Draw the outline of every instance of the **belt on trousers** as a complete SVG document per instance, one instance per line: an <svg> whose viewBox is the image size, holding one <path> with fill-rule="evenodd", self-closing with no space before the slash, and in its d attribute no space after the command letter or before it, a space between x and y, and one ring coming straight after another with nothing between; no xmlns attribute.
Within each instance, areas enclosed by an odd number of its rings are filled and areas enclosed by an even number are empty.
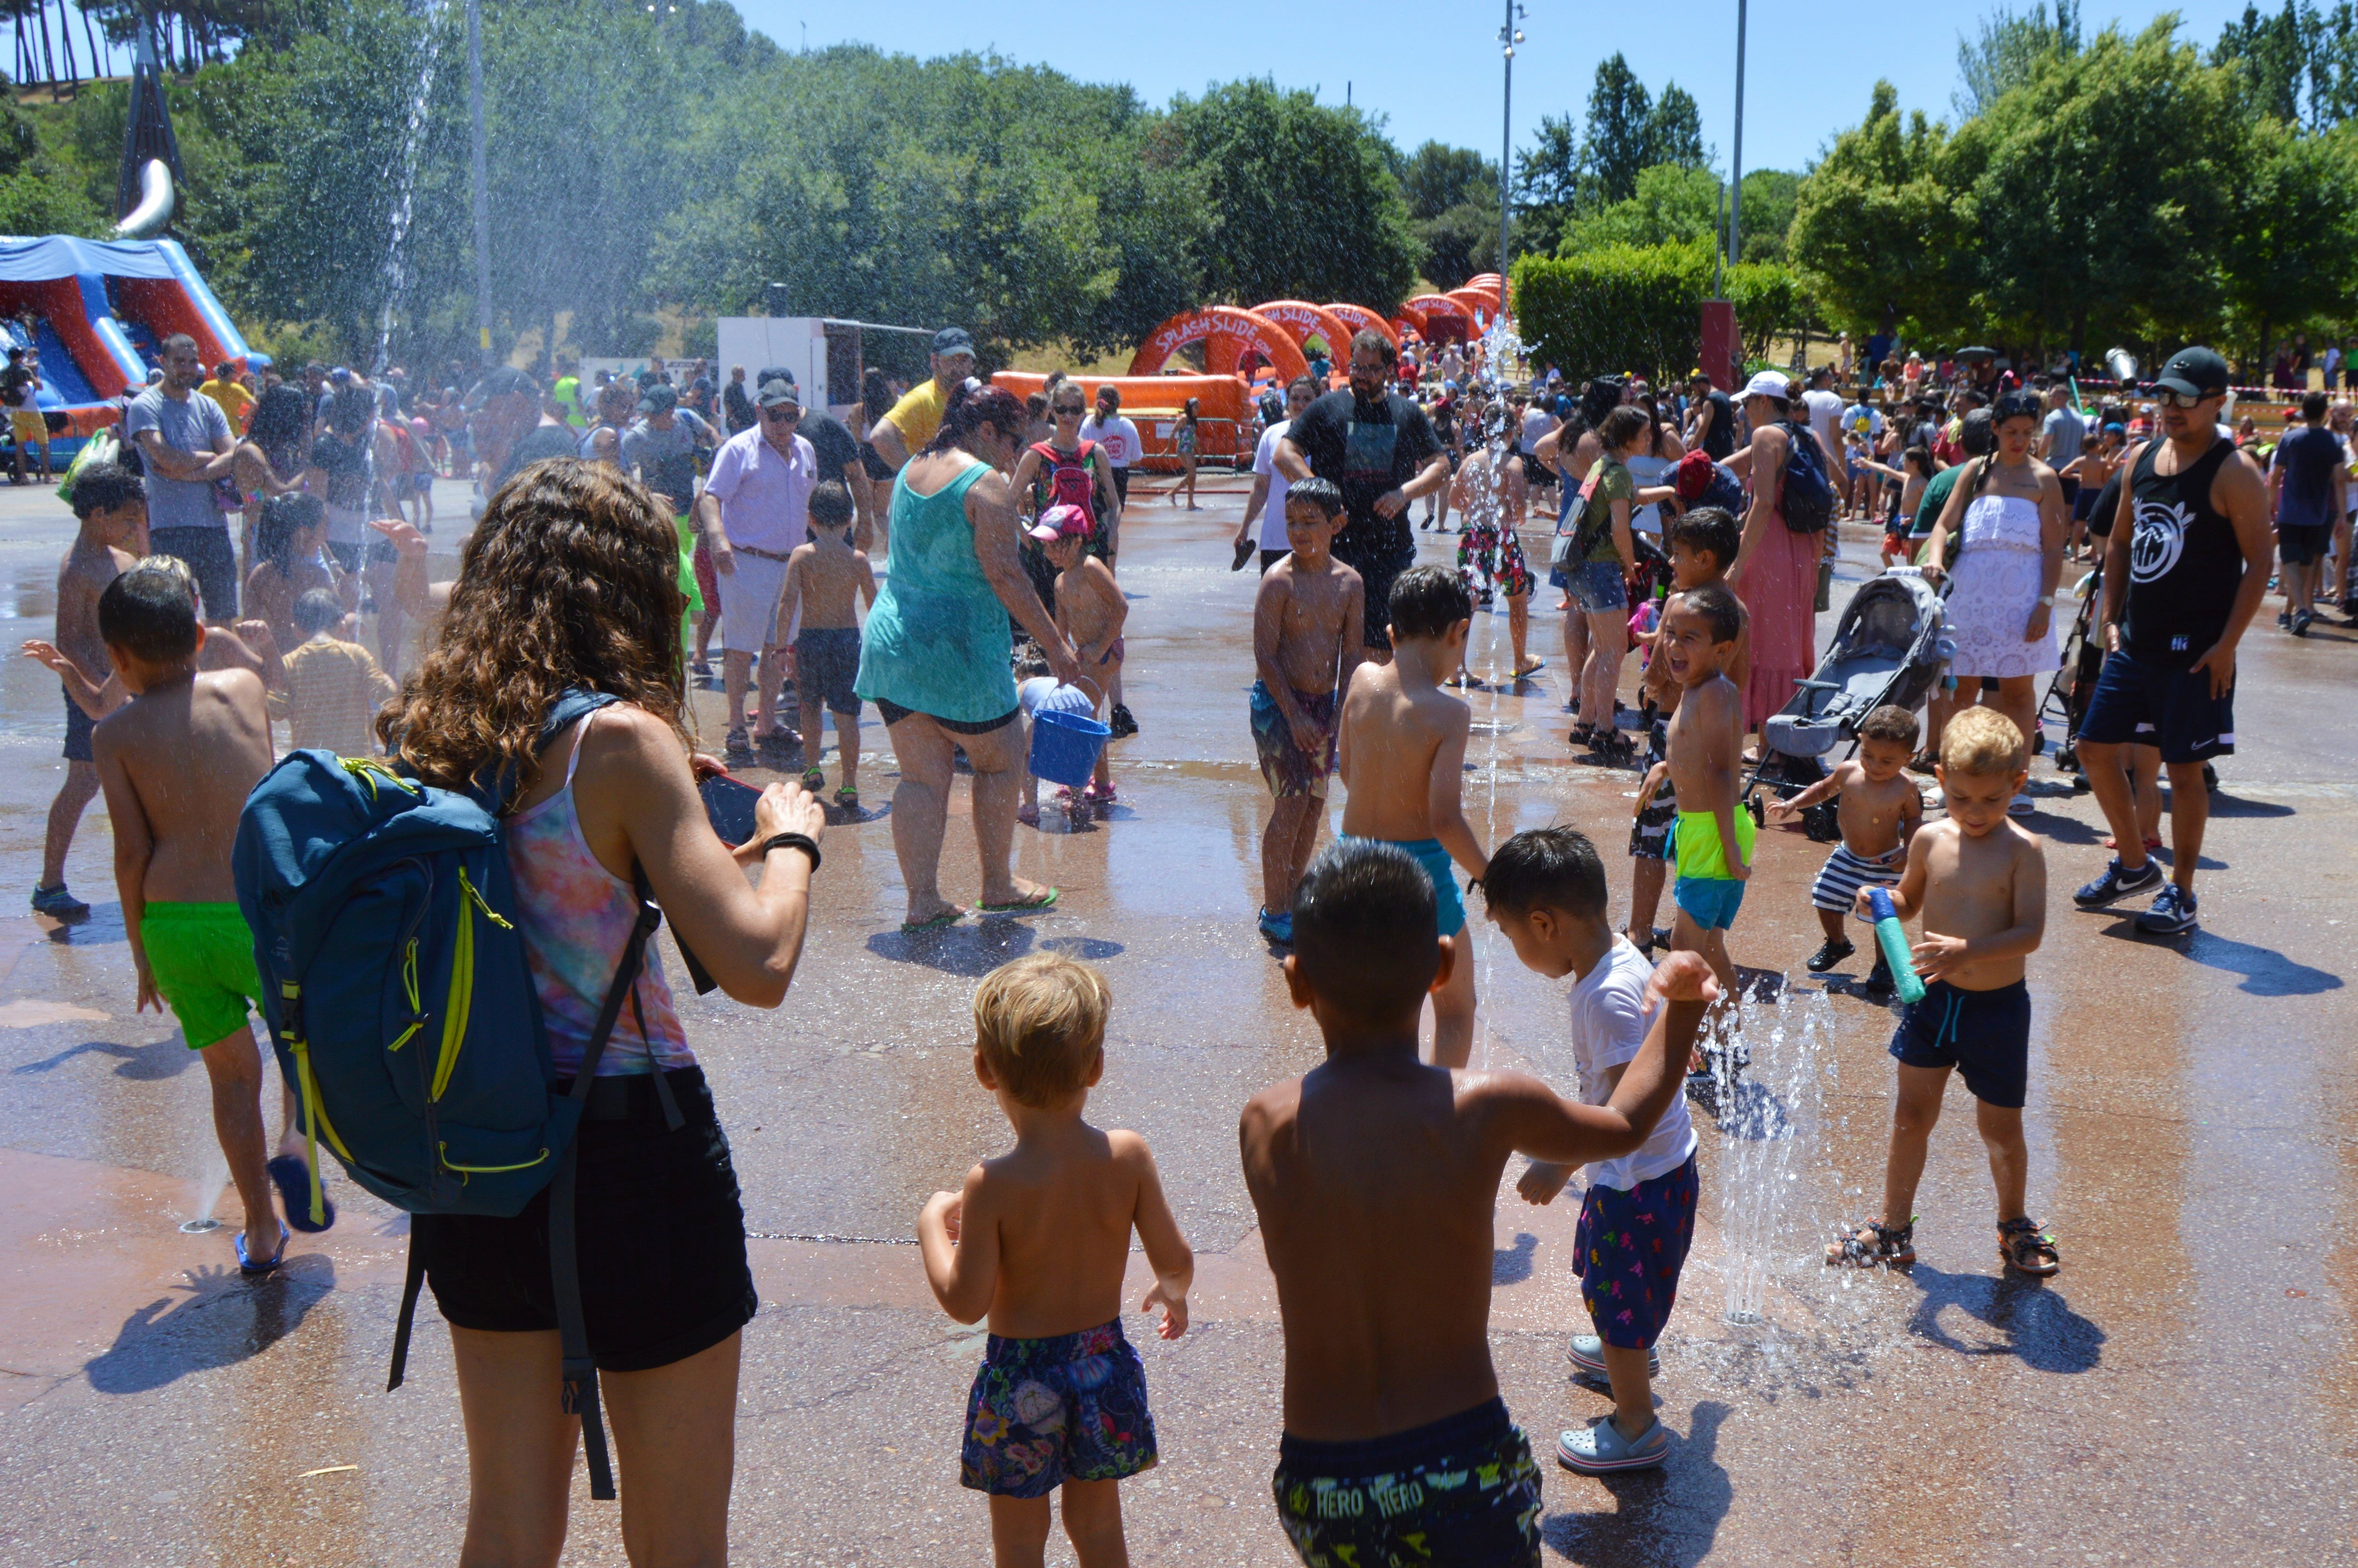
<svg viewBox="0 0 2358 1568"><path fill-rule="evenodd" d="M773 562L784 563L790 561L790 552L776 552L732 543L730 547L734 551Z"/></svg>

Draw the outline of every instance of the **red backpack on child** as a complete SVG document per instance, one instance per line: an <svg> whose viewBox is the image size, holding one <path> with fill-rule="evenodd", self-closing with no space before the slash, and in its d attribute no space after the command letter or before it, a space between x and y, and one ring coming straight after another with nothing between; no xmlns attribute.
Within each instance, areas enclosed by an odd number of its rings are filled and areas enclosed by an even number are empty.
<svg viewBox="0 0 2358 1568"><path fill-rule="evenodd" d="M1038 514L1044 514L1052 505L1069 504L1078 507L1088 520L1092 537L1097 531L1095 471L1091 461L1098 444L1084 439L1074 453L1061 453L1047 440L1033 443L1029 449L1040 458L1043 466L1034 481Z"/></svg>

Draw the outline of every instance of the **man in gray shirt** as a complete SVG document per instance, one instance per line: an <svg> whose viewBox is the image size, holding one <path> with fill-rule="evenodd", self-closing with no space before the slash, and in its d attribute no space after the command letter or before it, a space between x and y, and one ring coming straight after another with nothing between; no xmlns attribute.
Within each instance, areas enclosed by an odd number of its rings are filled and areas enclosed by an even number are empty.
<svg viewBox="0 0 2358 1568"><path fill-rule="evenodd" d="M2058 384L2047 389L2048 410L2036 446L2036 455L2049 467L2059 470L2082 455L2085 441L2085 423L2080 412L2071 406L2069 385ZM2062 498L2068 519L2075 505L2080 485L2077 476L2061 480Z"/></svg>
<svg viewBox="0 0 2358 1568"><path fill-rule="evenodd" d="M146 465L150 553L178 557L196 580L205 620L221 625L234 621L238 613L237 563L224 514L215 503L214 481L228 475L234 444L224 412L212 398L195 395L205 374L195 341L183 333L163 339L159 351L163 380L133 398L124 414L124 430Z"/></svg>

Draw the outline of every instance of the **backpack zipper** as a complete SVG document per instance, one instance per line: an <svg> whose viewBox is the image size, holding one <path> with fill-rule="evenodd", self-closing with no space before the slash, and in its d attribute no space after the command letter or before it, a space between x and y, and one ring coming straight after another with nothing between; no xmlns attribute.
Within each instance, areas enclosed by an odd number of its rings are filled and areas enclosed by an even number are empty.
<svg viewBox="0 0 2358 1568"><path fill-rule="evenodd" d="M442 1043L430 1087L430 1099L438 1101L459 1061L470 1021L475 966L475 915L478 911L502 928L513 929L512 924L493 911L462 868L458 872L460 922L454 944L452 978L445 1017Z"/></svg>

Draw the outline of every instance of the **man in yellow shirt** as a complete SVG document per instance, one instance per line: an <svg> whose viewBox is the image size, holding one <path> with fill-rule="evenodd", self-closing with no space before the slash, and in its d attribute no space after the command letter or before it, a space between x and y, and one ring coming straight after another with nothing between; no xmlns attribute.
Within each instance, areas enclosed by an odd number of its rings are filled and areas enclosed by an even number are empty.
<svg viewBox="0 0 2358 1568"><path fill-rule="evenodd" d="M238 366L230 361L215 366L211 379L201 384L198 390L220 406L233 431L243 434L245 429L248 411L256 399L238 378Z"/></svg>
<svg viewBox="0 0 2358 1568"><path fill-rule="evenodd" d="M897 473L912 455L924 449L939 429L951 389L972 375L975 364L974 341L966 329L952 327L936 332L930 357L931 378L910 390L871 430L869 443L890 473Z"/></svg>

